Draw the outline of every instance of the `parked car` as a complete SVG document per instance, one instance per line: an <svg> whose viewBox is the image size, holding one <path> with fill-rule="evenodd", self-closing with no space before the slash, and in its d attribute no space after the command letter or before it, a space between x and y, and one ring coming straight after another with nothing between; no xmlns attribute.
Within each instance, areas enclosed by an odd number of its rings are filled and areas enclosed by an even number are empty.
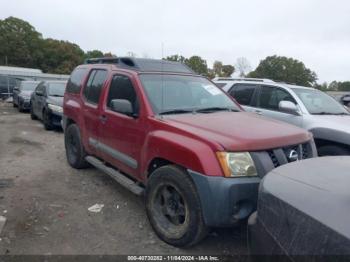
<svg viewBox="0 0 350 262"><path fill-rule="evenodd" d="M22 81L19 86L14 87L13 90L13 106L18 108L19 112L25 111L30 109L30 101L31 95L40 82L41 81Z"/></svg>
<svg viewBox="0 0 350 262"><path fill-rule="evenodd" d="M31 97L30 111L32 120L39 119L43 121L44 126L46 130L50 130L56 127L61 127L61 124L63 109L62 110L64 92L66 87L67 81L44 81L39 84L36 88Z"/></svg>
<svg viewBox="0 0 350 262"><path fill-rule="evenodd" d="M147 215L154 230L161 239L174 246L190 246L201 240L206 234L208 227L235 225L249 216L256 208L258 187L261 177L277 166L299 159L310 158L316 156L316 150L311 133L304 130L278 121L265 119L255 114L243 112L238 104L224 92L207 79L194 73L186 66L180 63L160 60L128 58L89 59L87 64L78 66L71 75L65 93L63 122L67 160L71 166L78 169L86 167L90 164L108 174L121 184L136 194L145 194Z"/></svg>
<svg viewBox="0 0 350 262"><path fill-rule="evenodd" d="M306 129L314 135L315 142L320 156L333 155L350 155L350 113L338 102L333 98L325 93L315 89L275 82L271 80L261 79L244 79L222 78L215 78L214 82L221 85L223 90L227 92L239 102L246 111L252 112L286 122Z"/></svg>
<svg viewBox="0 0 350 262"><path fill-rule="evenodd" d="M331 255L350 255L350 228L348 219L350 210L350 193L349 189L350 179L349 173L350 167L350 157L346 156L318 158L291 163L275 169L265 176L260 184L258 204L258 210L250 216L248 226L248 244L251 255L285 255L293 262L300 255L316 255L320 258Z"/></svg>

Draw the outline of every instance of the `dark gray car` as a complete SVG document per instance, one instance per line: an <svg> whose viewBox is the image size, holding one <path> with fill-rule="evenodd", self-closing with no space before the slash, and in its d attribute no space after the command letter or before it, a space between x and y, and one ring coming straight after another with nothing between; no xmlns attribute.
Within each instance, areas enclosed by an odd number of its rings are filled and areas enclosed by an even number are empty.
<svg viewBox="0 0 350 262"><path fill-rule="evenodd" d="M44 126L46 130L50 130L56 127L61 127L61 122L63 110L62 108L63 102L63 98L66 85L67 81L46 81L40 83L35 90L31 96L31 105L30 110L32 119L39 119L43 121Z"/></svg>
<svg viewBox="0 0 350 262"><path fill-rule="evenodd" d="M41 81L22 81L19 86L14 87L13 90L13 106L18 108L19 111L22 112L30 109L30 99L31 95L40 82Z"/></svg>
<svg viewBox="0 0 350 262"><path fill-rule="evenodd" d="M275 169L265 176L260 185L258 204L258 211L249 217L248 230L248 244L252 255L286 255L293 262L296 255L315 255L319 256L332 255L347 255L349 260L350 250L350 227L349 223L350 207L350 177L349 173L350 167L350 157L346 156L316 158L292 163Z"/></svg>

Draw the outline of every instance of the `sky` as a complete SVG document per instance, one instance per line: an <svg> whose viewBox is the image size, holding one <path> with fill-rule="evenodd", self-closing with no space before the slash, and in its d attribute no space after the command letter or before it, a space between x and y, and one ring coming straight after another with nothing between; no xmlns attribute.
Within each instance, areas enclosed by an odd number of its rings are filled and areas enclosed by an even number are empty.
<svg viewBox="0 0 350 262"><path fill-rule="evenodd" d="M96 49L122 56L132 52L140 57L159 58L175 54L180 54L186 57L198 55L207 60L209 67L216 59L226 64L235 64L238 57L246 57L254 69L266 56L277 55L292 57L301 61L309 68L317 73L320 82L343 81L350 80L350 1L346 0L189 0L59 0L0 0L0 19L13 16L26 20L42 33L44 38L52 38L69 41L78 44L84 51Z"/></svg>

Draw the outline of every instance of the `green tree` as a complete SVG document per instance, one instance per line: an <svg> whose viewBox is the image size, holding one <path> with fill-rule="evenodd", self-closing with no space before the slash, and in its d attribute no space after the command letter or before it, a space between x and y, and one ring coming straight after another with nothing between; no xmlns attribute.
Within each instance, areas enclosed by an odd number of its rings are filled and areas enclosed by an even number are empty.
<svg viewBox="0 0 350 262"><path fill-rule="evenodd" d="M191 68L192 70L198 74L207 76L208 74L208 69L206 60L202 59L200 56L193 56L185 60L185 64Z"/></svg>
<svg viewBox="0 0 350 262"><path fill-rule="evenodd" d="M98 50L90 50L92 51L87 51L84 56L85 59L93 58L97 58L104 57L104 55L102 51Z"/></svg>
<svg viewBox="0 0 350 262"><path fill-rule="evenodd" d="M177 62L185 63L186 59L184 56L180 55L175 54L177 55L172 55L165 58L164 60L172 61Z"/></svg>
<svg viewBox="0 0 350 262"><path fill-rule="evenodd" d="M235 67L231 65L223 65L222 70L222 76L225 77L229 77L234 73L235 69Z"/></svg>
<svg viewBox="0 0 350 262"><path fill-rule="evenodd" d="M9 17L3 20L0 20L0 64L7 64L12 66L31 67L37 67L39 61L43 58L41 46L42 42L42 35L34 29L35 28L25 21L14 17Z"/></svg>
<svg viewBox="0 0 350 262"><path fill-rule="evenodd" d="M338 87L338 91L350 91L350 81L345 81L347 82L343 82L339 83Z"/></svg>
<svg viewBox="0 0 350 262"><path fill-rule="evenodd" d="M78 45L71 43L67 41L62 41L51 39L44 39L43 42L43 49L44 59L40 62L40 67L44 72L48 72L62 74L70 74L73 69L84 61L84 53Z"/></svg>
<svg viewBox="0 0 350 262"><path fill-rule="evenodd" d="M299 85L306 86L311 86L316 83L317 77L316 73L305 67L304 63L292 58L290 58L274 55L276 56L270 56L261 61L257 68L252 72L248 74L249 77L258 78L267 78L272 79L278 81L282 81Z"/></svg>
<svg viewBox="0 0 350 262"><path fill-rule="evenodd" d="M223 63L220 61L214 61L213 66L213 71L214 75L218 77L222 76Z"/></svg>
<svg viewBox="0 0 350 262"><path fill-rule="evenodd" d="M314 84L313 88L314 87L316 89L323 91L328 91L328 86L327 82L322 83L324 84L317 84L319 83Z"/></svg>

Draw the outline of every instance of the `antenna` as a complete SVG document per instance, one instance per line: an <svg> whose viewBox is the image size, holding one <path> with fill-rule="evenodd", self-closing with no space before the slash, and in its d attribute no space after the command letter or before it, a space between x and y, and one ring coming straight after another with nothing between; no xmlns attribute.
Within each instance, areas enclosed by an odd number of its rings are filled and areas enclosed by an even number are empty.
<svg viewBox="0 0 350 262"><path fill-rule="evenodd" d="M161 57L162 55L161 62L161 94L162 98L161 105L161 112L165 111L164 110L164 74L163 76L164 68L164 44L162 41L161 46L161 53L162 51ZM162 114L161 116L163 116Z"/></svg>

